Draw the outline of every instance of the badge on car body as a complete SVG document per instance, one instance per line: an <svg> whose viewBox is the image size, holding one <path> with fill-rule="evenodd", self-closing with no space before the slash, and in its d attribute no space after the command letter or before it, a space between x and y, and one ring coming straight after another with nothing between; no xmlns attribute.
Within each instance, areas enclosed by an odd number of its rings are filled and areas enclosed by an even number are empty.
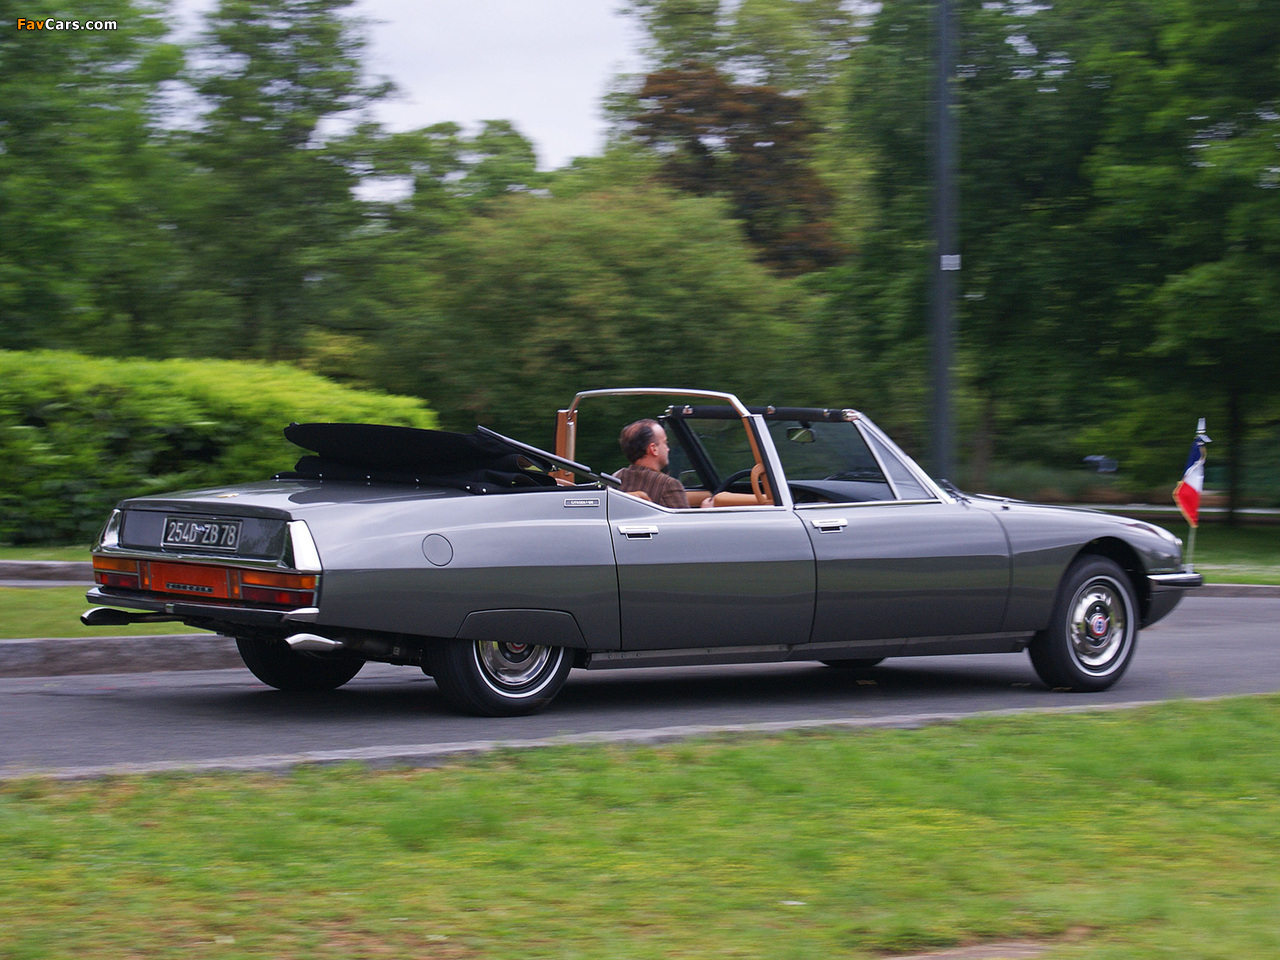
<svg viewBox="0 0 1280 960"><path fill-rule="evenodd" d="M576 507L599 507L601 503L600 498L571 498L564 501L565 508Z"/></svg>

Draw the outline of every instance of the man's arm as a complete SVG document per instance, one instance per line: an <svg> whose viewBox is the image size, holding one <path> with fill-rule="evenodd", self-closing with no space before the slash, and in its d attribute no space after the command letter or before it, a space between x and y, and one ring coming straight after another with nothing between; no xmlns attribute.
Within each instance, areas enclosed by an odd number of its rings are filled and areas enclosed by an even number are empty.
<svg viewBox="0 0 1280 960"><path fill-rule="evenodd" d="M663 483L660 495L657 499L660 505L677 509L689 509L689 504L685 489L680 481L661 473L667 482Z"/></svg>

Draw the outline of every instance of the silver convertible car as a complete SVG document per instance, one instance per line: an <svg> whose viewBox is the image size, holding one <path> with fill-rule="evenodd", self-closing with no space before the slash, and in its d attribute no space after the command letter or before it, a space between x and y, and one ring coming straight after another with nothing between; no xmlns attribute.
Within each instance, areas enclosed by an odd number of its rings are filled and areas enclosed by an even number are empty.
<svg viewBox="0 0 1280 960"><path fill-rule="evenodd" d="M1139 628L1163 618L1201 577L1183 569L1180 540L1155 526L1102 513L969 495L935 482L863 414L851 409L746 407L733 395L707 391L632 388L581 392L558 416L554 454L481 428L470 434L359 424L292 424L284 433L308 453L288 472L262 483L125 500L111 514L93 551L96 584L86 625L174 621L234 637L246 666L264 683L285 690L336 689L372 660L421 667L455 708L481 715L517 715L544 708L573 669L808 660L856 671L890 657L1025 651L1049 688L1098 692L1119 680L1133 658ZM623 402L643 406L664 426L671 445L669 472L683 481L688 508L669 508L623 490L614 474L578 463L584 409Z"/></svg>

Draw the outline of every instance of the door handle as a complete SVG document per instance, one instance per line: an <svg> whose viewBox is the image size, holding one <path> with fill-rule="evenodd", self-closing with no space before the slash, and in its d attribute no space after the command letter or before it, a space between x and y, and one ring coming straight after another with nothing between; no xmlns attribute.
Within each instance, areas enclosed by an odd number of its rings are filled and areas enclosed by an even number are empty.
<svg viewBox="0 0 1280 960"><path fill-rule="evenodd" d="M844 529L847 525L847 520L844 518L820 518L811 520L812 525L822 533L829 533L838 532Z"/></svg>
<svg viewBox="0 0 1280 960"><path fill-rule="evenodd" d="M618 529L620 533L629 539L650 539L659 533L659 527L652 525L619 525Z"/></svg>

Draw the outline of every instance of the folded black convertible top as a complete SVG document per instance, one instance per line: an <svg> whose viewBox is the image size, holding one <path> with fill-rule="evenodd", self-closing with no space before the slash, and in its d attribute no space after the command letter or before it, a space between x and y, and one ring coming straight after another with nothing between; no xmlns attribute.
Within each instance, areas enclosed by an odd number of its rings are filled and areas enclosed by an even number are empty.
<svg viewBox="0 0 1280 960"><path fill-rule="evenodd" d="M301 457L293 472L279 474L276 479L310 479L400 483L451 487L481 493L554 486L556 481L548 475L551 465L529 455L526 448L518 448L489 432L468 434L389 425L342 423L293 423L284 430L285 438L315 455Z"/></svg>

